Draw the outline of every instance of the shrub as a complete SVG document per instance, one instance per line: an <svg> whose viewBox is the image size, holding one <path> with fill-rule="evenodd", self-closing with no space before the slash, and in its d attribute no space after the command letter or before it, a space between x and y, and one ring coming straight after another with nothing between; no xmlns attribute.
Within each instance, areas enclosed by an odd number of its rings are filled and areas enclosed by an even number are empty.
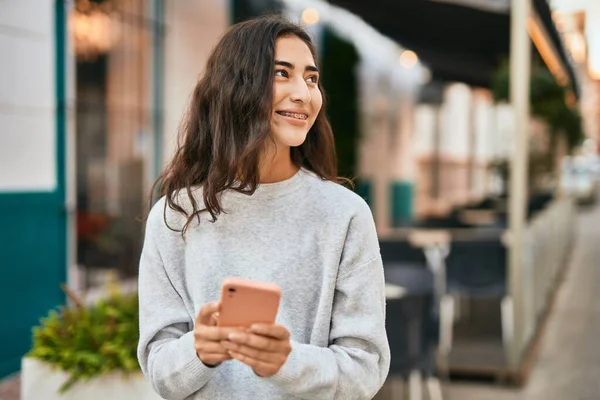
<svg viewBox="0 0 600 400"><path fill-rule="evenodd" d="M49 315L41 320L41 325L33 328L33 347L28 356L45 362L67 373L70 378L60 387L60 392L66 391L76 382L90 379L114 371L120 371L127 374L140 370L136 355L139 334L138 325L138 293L124 294L117 290L112 290L107 297L94 305L87 307L71 292L62 287L75 305L71 307L64 307L50 311Z"/></svg>

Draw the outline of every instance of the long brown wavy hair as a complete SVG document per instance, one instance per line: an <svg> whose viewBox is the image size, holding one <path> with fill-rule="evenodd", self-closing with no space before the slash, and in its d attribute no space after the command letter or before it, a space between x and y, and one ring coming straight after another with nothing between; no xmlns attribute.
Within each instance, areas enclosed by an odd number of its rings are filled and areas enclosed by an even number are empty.
<svg viewBox="0 0 600 400"><path fill-rule="evenodd" d="M200 219L200 213L209 212L212 223L223 210L220 200L222 192L232 190L250 195L254 193L259 183L259 160L267 140L272 140L270 133L270 121L272 113L275 51L276 40L281 37L296 36L306 43L316 61L315 47L310 37L303 28L280 17L269 16L238 23L228 30L214 49L208 60L205 72L198 82L193 92L187 113L180 128L178 143L173 159L154 184L151 193L151 203L158 196L165 196L164 218L166 222L167 207L186 216L187 221L181 230L169 228L184 233L194 218ZM323 94L323 105L303 144L291 149L291 158L295 165L311 171L321 178L341 183L348 181L337 177L337 162L332 130L326 115L324 91L319 80L319 88ZM187 209L177 201L182 191L188 196L192 209ZM203 208L194 197L194 187L202 186Z"/></svg>

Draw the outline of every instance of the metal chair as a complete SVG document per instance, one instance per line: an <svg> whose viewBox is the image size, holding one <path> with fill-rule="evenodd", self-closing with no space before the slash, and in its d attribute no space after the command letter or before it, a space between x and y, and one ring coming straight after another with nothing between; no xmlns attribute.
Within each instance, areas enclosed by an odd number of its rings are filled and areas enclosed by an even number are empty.
<svg viewBox="0 0 600 400"><path fill-rule="evenodd" d="M434 314L435 290L435 281L433 272L421 264L395 263L386 263L384 270L386 282L403 288L403 295L387 299L387 310L386 329L392 355L390 370L390 376L399 376L403 381L408 382L409 400L420 400L422 396L422 383L426 384L430 400L442 400L441 386L435 375L435 349L437 341L437 318Z"/></svg>
<svg viewBox="0 0 600 400"><path fill-rule="evenodd" d="M501 298L502 334L504 347L507 349L513 337L513 307L511 299L507 294L507 253L506 248L500 238L492 239L461 241L453 241L451 245L452 249L446 260L446 292L442 298L440 308L441 343L440 347L445 351L449 352L452 346L455 305L454 295L462 295L472 298L490 298L497 297Z"/></svg>

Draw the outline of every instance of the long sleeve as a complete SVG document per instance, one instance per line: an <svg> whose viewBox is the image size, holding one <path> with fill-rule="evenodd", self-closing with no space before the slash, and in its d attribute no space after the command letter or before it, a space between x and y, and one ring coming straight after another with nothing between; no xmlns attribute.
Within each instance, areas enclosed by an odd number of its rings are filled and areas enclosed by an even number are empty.
<svg viewBox="0 0 600 400"><path fill-rule="evenodd" d="M368 209L359 214L351 223L348 231L336 284L329 340L330 344L327 348L293 342L292 351L286 362L277 374L268 379L273 383L293 395L305 399L317 399L364 400L373 398L383 384L388 374L390 361L390 352L385 329L385 286L383 269L375 227Z"/></svg>
<svg viewBox="0 0 600 400"><path fill-rule="evenodd" d="M181 297L173 285L160 256L153 236L157 223L149 218L145 241L140 263L139 280L139 290L140 336L138 348L138 359L143 373L152 384L156 392L162 397L169 400L186 399L202 388L215 373L216 368L208 368L200 361L195 352L193 330L194 323Z"/></svg>

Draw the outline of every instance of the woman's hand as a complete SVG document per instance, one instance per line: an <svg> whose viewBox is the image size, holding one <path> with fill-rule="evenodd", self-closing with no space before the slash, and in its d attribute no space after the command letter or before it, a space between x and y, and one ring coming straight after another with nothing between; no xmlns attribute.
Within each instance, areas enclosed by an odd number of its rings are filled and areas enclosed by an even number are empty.
<svg viewBox="0 0 600 400"><path fill-rule="evenodd" d="M227 340L223 340L222 345L228 352L231 357L244 363L252 368L255 374L261 377L269 377L276 374L286 361L292 349L290 342L290 333L286 328L280 325L270 325L258 324L252 326L248 331L237 331L229 334Z"/></svg>
<svg viewBox="0 0 600 400"><path fill-rule="evenodd" d="M206 366L213 367L224 361L229 360L232 358L226 349L221 344L223 340L227 340L228 336L234 332L240 331L240 328L233 328L217 327L218 313L220 304L217 302L204 305L199 312L196 321L194 332L194 344L197 356Z"/></svg>

